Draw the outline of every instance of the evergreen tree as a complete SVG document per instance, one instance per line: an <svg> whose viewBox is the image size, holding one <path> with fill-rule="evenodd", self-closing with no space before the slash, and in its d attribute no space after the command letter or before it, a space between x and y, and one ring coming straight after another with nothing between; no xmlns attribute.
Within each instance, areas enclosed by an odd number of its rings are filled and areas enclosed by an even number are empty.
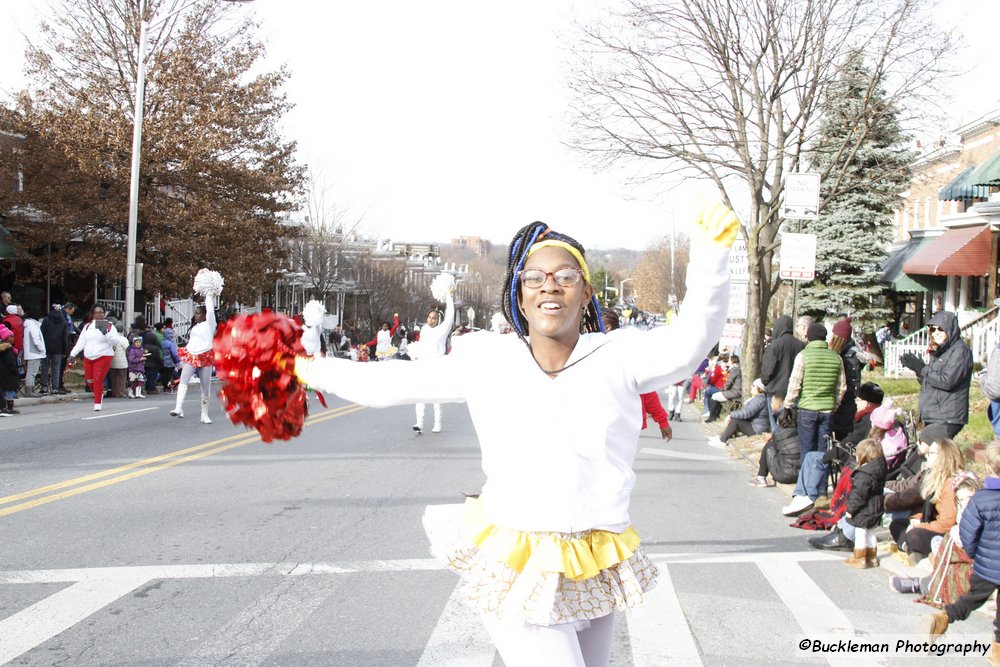
<svg viewBox="0 0 1000 667"><path fill-rule="evenodd" d="M900 127L897 108L886 102L882 89L869 86L873 78L859 50L846 58L841 74L826 97L819 139L812 152L813 169L821 172L832 163L836 166L830 173L842 175L821 185L821 200L837 192L821 211L819 220L803 224L803 232L817 234L816 279L800 287L800 313L820 317L850 315L857 325L870 329L890 318L891 313L880 278L893 228L893 212L900 193L909 184L912 153L905 148L906 137ZM863 123L857 123L859 111L866 103L869 110ZM840 147L856 145L857 151L845 151Z"/></svg>

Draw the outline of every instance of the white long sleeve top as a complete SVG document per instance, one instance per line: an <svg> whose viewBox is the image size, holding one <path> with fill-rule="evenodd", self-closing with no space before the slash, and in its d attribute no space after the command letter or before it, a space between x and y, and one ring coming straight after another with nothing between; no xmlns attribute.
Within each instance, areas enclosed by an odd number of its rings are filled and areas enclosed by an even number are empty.
<svg viewBox="0 0 1000 667"><path fill-rule="evenodd" d="M83 327L69 356L77 356L82 351L85 358L93 360L105 356L114 356L114 346L120 342L124 341L124 337L112 326L108 332L104 333L94 327L93 321Z"/></svg>
<svg viewBox="0 0 1000 667"><path fill-rule="evenodd" d="M216 325L214 301L213 295L208 294L205 299L206 315L206 320L195 325L190 329L188 337L188 342L186 346L188 353L195 355L211 350L213 346L214 335L216 330Z"/></svg>
<svg viewBox="0 0 1000 667"><path fill-rule="evenodd" d="M620 329L607 334L582 334L565 367L554 379L539 369L526 345L515 336L483 332L457 338L451 354L434 359L396 364L362 364L328 358L317 361L302 373L309 385L359 403L375 407L424 402L467 402L481 447L483 469L487 478L482 497L486 519L497 526L525 531L571 532L596 529L620 532L630 525L628 505L636 477L632 469L641 425L640 394L664 388L691 374L720 335L728 307L728 249L692 248L684 307L670 325L643 332L636 328Z"/></svg>
<svg viewBox="0 0 1000 667"><path fill-rule="evenodd" d="M454 327L455 313L454 296L450 294L447 296L445 313L441 321L437 326L423 325L420 330L419 339L416 349L417 354L416 358L425 360L440 357L446 355L448 336Z"/></svg>

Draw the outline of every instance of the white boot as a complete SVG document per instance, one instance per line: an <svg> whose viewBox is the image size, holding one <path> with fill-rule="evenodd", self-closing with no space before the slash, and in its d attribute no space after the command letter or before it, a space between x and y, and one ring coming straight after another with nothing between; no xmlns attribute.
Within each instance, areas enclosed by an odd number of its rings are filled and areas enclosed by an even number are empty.
<svg viewBox="0 0 1000 667"><path fill-rule="evenodd" d="M211 424L212 422L208 415L208 410L209 400L206 396L201 399L201 423L206 424Z"/></svg>
<svg viewBox="0 0 1000 667"><path fill-rule="evenodd" d="M416 417L416 421L412 428L418 435L422 433L424 416L425 408L425 404L419 403L415 405Z"/></svg>
<svg viewBox="0 0 1000 667"><path fill-rule="evenodd" d="M134 394L134 390L131 388L129 388L127 392L127 397L130 398L130 399L135 397Z"/></svg>
<svg viewBox="0 0 1000 667"><path fill-rule="evenodd" d="M437 433L441 432L441 404L437 403L433 404L434 416L434 424L432 430L433 433Z"/></svg>
<svg viewBox="0 0 1000 667"><path fill-rule="evenodd" d="M136 387L135 390L135 398L139 399L143 399L147 397L141 392L143 391L142 387Z"/></svg>
<svg viewBox="0 0 1000 667"><path fill-rule="evenodd" d="M180 383L177 388L177 396L174 410L170 411L169 415L183 418L184 415L182 405L188 389L188 384Z"/></svg>

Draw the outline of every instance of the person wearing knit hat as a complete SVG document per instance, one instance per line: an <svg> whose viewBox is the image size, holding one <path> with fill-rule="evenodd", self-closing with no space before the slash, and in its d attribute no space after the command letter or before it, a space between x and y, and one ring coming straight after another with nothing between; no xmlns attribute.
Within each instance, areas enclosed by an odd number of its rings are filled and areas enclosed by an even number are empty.
<svg viewBox="0 0 1000 667"><path fill-rule="evenodd" d="M20 382L17 359L13 346L14 332L5 325L0 324L0 393L0 417L12 417L14 413L14 401Z"/></svg>
<svg viewBox="0 0 1000 667"><path fill-rule="evenodd" d="M817 497L827 494L829 467L823 462L811 466L806 456L822 459L827 447L828 439L832 432L833 413L840 404L846 391L844 367L839 354L829 348L826 340L827 328L819 323L811 323L807 330L808 345L795 357L784 404L785 409L798 408L798 428L801 466L798 480L792 501L781 510L787 516L796 516L812 508ZM819 474L803 476L804 470L816 470Z"/></svg>
<svg viewBox="0 0 1000 667"><path fill-rule="evenodd" d="M828 334L826 327L821 323L816 322L809 325L806 333L807 342L821 341L825 342Z"/></svg>
<svg viewBox="0 0 1000 667"><path fill-rule="evenodd" d="M13 342L14 354L19 357L23 349L23 333L24 331L23 318L18 314L18 305L13 304L6 306L6 311L2 320L3 324L13 332Z"/></svg>
<svg viewBox="0 0 1000 667"><path fill-rule="evenodd" d="M834 323L828 343L829 348L839 354L844 368L846 384L846 390L842 401L833 414L832 430L836 440L842 441L852 435L857 423L856 413L861 407L856 402L857 393L861 384L861 372L870 359L869 354L856 344L853 338L853 329L850 317L846 317ZM859 439L855 444L861 443Z"/></svg>
<svg viewBox="0 0 1000 667"><path fill-rule="evenodd" d="M849 339L853 336L852 319L848 316L835 323L832 328L832 334L843 339Z"/></svg>

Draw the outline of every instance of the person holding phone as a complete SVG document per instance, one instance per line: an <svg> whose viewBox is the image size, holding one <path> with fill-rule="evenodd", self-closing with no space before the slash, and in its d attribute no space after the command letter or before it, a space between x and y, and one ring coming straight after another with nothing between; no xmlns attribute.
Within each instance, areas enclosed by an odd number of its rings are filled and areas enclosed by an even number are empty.
<svg viewBox="0 0 1000 667"><path fill-rule="evenodd" d="M122 337L106 318L106 311L101 305L95 305L90 312L90 322L83 326L75 345L70 352L70 358L75 358L83 354L85 381L93 394L93 411L101 411L103 406L104 382L114 357L114 347L124 341Z"/></svg>

